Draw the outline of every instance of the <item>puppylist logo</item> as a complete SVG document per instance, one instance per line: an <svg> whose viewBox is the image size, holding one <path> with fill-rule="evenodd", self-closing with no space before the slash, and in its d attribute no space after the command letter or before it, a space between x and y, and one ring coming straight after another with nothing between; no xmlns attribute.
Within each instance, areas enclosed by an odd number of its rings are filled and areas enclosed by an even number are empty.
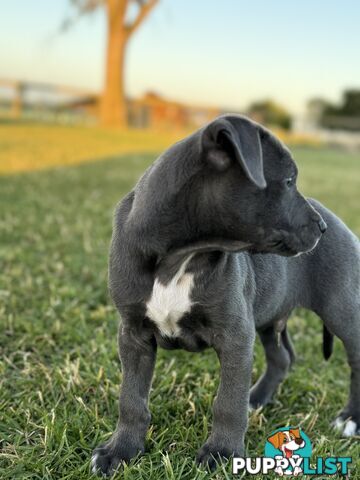
<svg viewBox="0 0 360 480"><path fill-rule="evenodd" d="M352 461L352 457L317 457L315 465L310 464L310 459L312 452L312 447L310 439L300 428L287 427L283 427L276 430L269 435L265 444L264 457L248 458L237 457L233 458L233 463L232 474L242 474L246 472L253 475L261 473L266 474L273 472L280 476L319 475L347 475Z"/></svg>

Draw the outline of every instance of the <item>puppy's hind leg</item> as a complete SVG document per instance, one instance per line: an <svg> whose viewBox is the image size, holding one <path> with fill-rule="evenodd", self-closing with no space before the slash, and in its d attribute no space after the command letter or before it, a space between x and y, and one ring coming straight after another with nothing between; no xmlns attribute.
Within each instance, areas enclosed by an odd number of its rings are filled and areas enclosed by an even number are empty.
<svg viewBox="0 0 360 480"><path fill-rule="evenodd" d="M332 315L325 320L323 316L322 317L326 326L330 331L341 339L346 351L349 365L351 370L349 399L347 404L341 412L334 422L334 426L341 431L342 435L346 437L360 435L360 311L358 310L344 319L344 312L337 316Z"/></svg>
<svg viewBox="0 0 360 480"><path fill-rule="evenodd" d="M265 351L267 366L265 372L251 389L250 396L250 406L253 408L258 408L269 403L275 392L278 386L284 379L289 369L295 358L295 355L285 327L279 337L275 330L275 326L271 326L265 330L258 333Z"/></svg>
<svg viewBox="0 0 360 480"><path fill-rule="evenodd" d="M283 343L289 354L290 358L290 366L292 366L296 359L296 356L293 345L291 340L286 325L285 327L281 333L281 338Z"/></svg>

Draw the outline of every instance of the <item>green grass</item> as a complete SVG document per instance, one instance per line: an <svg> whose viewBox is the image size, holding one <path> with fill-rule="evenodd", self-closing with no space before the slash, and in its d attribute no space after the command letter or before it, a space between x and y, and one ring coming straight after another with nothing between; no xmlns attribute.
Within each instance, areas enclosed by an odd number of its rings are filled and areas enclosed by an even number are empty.
<svg viewBox="0 0 360 480"><path fill-rule="evenodd" d="M92 449L110 435L116 423L118 386L121 379L118 360L116 336L118 319L107 293L107 256L114 205L132 186L153 157L134 155L91 164L0 178L1 230L0 260L0 479L95 479L90 473L89 460ZM211 475L195 467L193 460L197 450L206 439L211 425L211 406L218 381L218 362L212 350L199 354L159 351L151 397L152 425L147 438L148 453L125 469L118 477L128 479L184 479L231 478L229 465ZM290 321L290 329L298 355L297 363L276 397L274 404L252 415L246 441L250 456L262 455L266 435L276 428L287 424L300 425L313 441L314 456L351 456L358 462L351 478L360 478L359 441L338 438L328 425L346 401L349 372L342 344L336 340L333 357L327 364L321 356L321 324L315 315L300 310ZM305 193L318 198L341 216L356 233L360 234L360 156L322 150L298 149L294 151L300 168L300 183ZM263 354L257 344L253 373L256 380L264 368Z"/></svg>

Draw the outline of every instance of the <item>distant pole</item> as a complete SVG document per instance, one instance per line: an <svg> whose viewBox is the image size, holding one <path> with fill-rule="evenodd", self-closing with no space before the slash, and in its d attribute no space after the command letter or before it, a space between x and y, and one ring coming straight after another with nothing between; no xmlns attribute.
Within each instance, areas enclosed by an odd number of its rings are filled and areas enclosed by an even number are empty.
<svg viewBox="0 0 360 480"><path fill-rule="evenodd" d="M21 116L23 109L23 99L25 88L25 86L23 82L16 82L14 85L14 96L11 109L11 113L12 117L17 118Z"/></svg>

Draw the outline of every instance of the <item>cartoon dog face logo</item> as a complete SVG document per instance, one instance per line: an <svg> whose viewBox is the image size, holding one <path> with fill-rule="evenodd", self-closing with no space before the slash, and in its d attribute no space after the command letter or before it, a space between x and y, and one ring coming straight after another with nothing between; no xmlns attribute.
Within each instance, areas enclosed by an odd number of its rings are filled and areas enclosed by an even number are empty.
<svg viewBox="0 0 360 480"><path fill-rule="evenodd" d="M300 428L279 431L272 435L267 439L276 449L280 450L285 458L289 458L293 456L294 451L302 448L305 446L305 442L300 434Z"/></svg>
<svg viewBox="0 0 360 480"><path fill-rule="evenodd" d="M312 446L309 438L304 431L299 428L289 426L280 428L272 433L267 439L265 446L265 457L273 458L276 462L276 468L273 470L280 476L300 476L303 472L303 462L305 458L310 459L312 452Z"/></svg>

